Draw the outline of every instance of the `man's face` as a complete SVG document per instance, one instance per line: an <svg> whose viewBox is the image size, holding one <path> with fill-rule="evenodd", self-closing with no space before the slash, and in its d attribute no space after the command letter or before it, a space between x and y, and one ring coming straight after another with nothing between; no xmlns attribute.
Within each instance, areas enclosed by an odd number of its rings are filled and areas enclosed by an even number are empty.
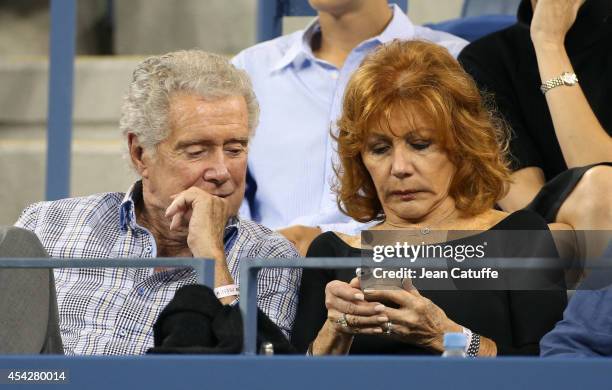
<svg viewBox="0 0 612 390"><path fill-rule="evenodd" d="M370 0L309 0L309 4L316 10L320 12L324 12L329 13L333 15L342 15L360 8L365 1L372 1Z"/></svg>
<svg viewBox="0 0 612 390"><path fill-rule="evenodd" d="M145 150L142 157L142 166L139 170L143 179L143 190L147 206L165 210L172 201L171 196L179 193L193 186L197 187L213 195L225 198L228 204L231 215L236 215L244 197L247 162L247 149L249 136L247 104L242 96L234 96L212 100L206 100L196 95L178 94L170 97L169 112L169 121L170 131L168 137L158 145L155 153Z"/></svg>

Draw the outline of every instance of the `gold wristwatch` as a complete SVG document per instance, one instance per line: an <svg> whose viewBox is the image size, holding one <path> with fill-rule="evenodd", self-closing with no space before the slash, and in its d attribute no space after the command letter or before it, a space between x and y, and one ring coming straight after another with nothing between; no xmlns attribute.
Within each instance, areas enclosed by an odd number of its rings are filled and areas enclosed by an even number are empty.
<svg viewBox="0 0 612 390"><path fill-rule="evenodd" d="M578 79L575 73L565 72L559 76L555 78L549 80L543 83L540 88L543 94L556 87L565 85L566 86L574 86L578 84Z"/></svg>

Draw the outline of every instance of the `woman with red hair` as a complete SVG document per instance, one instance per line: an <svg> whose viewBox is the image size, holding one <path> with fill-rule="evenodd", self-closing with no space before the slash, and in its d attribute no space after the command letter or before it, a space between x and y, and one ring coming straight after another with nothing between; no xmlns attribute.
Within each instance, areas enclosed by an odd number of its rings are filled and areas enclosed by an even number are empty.
<svg viewBox="0 0 612 390"><path fill-rule="evenodd" d="M516 230L524 242L500 242L486 252L489 257L558 257L547 223L538 215L529 211L520 211L510 214L493 209L494 205L506 192L509 180L506 127L486 107L474 82L444 48L423 41L395 41L381 47L365 59L348 84L344 97L342 115L338 123L337 147L340 160L336 170L338 205L344 213L361 222L373 222L371 231L382 230L408 235L419 235L418 241L436 242L434 235L424 236L431 231L477 231L451 244L485 241L493 231ZM320 271L304 270L298 312L292 340L298 348L309 349L311 354L380 353L433 354L442 352L444 333L463 332L469 337L466 352L471 356L494 356L498 354L537 354L539 340L560 319L566 303L565 291L509 291L501 288L496 291L426 291L404 285L404 289L361 290L360 280L349 270ZM308 257L345 257L362 255L360 238L327 232L315 239L308 251ZM527 231L544 231L535 245Z"/></svg>

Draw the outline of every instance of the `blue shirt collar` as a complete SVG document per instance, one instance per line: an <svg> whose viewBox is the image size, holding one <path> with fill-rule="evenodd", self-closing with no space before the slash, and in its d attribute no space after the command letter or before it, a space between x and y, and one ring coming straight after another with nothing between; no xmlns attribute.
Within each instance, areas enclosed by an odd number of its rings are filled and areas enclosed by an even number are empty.
<svg viewBox="0 0 612 390"><path fill-rule="evenodd" d="M309 25L299 34L295 34L286 53L273 65L271 70L274 72L282 69L292 64L299 68L306 61L314 58L310 44L313 36L320 31L320 25L317 17L309 23Z"/></svg>
<svg viewBox="0 0 612 390"><path fill-rule="evenodd" d="M135 229L137 226L136 222L135 209L135 199L142 198L142 182L139 180L130 186L123 199L120 205L120 219L119 221L121 230L126 231L129 229Z"/></svg>
<svg viewBox="0 0 612 390"><path fill-rule="evenodd" d="M130 187L126 193L120 205L120 212L119 221L121 230L125 232L129 229L135 230L138 226L136 221L135 208L135 201L142 200L142 181L139 180ZM224 239L226 254L230 250L234 243L238 232L240 221L237 215L229 218L224 231Z"/></svg>
<svg viewBox="0 0 612 390"><path fill-rule="evenodd" d="M312 38L320 29L319 19L315 18L300 34L295 34L294 38L285 54L272 67L272 72L280 70L292 64L299 69L305 61L314 58L310 44ZM363 42L357 46L354 50L359 50L365 47L375 46L386 43L398 38L407 40L415 38L415 26L397 4L391 4L393 15L391 21L382 33Z"/></svg>
<svg viewBox="0 0 612 390"><path fill-rule="evenodd" d="M397 4L392 4L393 11L393 15L392 19L385 30L379 35L370 40L376 40L382 44L389 42L395 39L409 40L415 38L415 26L408 17Z"/></svg>

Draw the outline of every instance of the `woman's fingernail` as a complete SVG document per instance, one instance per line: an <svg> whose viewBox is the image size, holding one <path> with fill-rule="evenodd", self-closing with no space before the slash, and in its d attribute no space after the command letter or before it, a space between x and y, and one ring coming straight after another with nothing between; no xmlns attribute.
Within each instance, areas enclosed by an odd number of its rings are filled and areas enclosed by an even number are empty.
<svg viewBox="0 0 612 390"><path fill-rule="evenodd" d="M388 322L389 320L388 318L384 316L379 316L381 317L377 317L377 320L380 322Z"/></svg>
<svg viewBox="0 0 612 390"><path fill-rule="evenodd" d="M383 333L383 330L380 328L376 328L372 331L375 333Z"/></svg>
<svg viewBox="0 0 612 390"><path fill-rule="evenodd" d="M380 304L374 307L376 308L373 308L377 311L381 311L385 310L386 307L384 305Z"/></svg>
<svg viewBox="0 0 612 390"><path fill-rule="evenodd" d="M361 293L357 293L354 295L355 299L362 301L364 300L364 295Z"/></svg>
<svg viewBox="0 0 612 390"><path fill-rule="evenodd" d="M371 289L364 289L363 292L367 294L369 294L373 292L375 290Z"/></svg>

